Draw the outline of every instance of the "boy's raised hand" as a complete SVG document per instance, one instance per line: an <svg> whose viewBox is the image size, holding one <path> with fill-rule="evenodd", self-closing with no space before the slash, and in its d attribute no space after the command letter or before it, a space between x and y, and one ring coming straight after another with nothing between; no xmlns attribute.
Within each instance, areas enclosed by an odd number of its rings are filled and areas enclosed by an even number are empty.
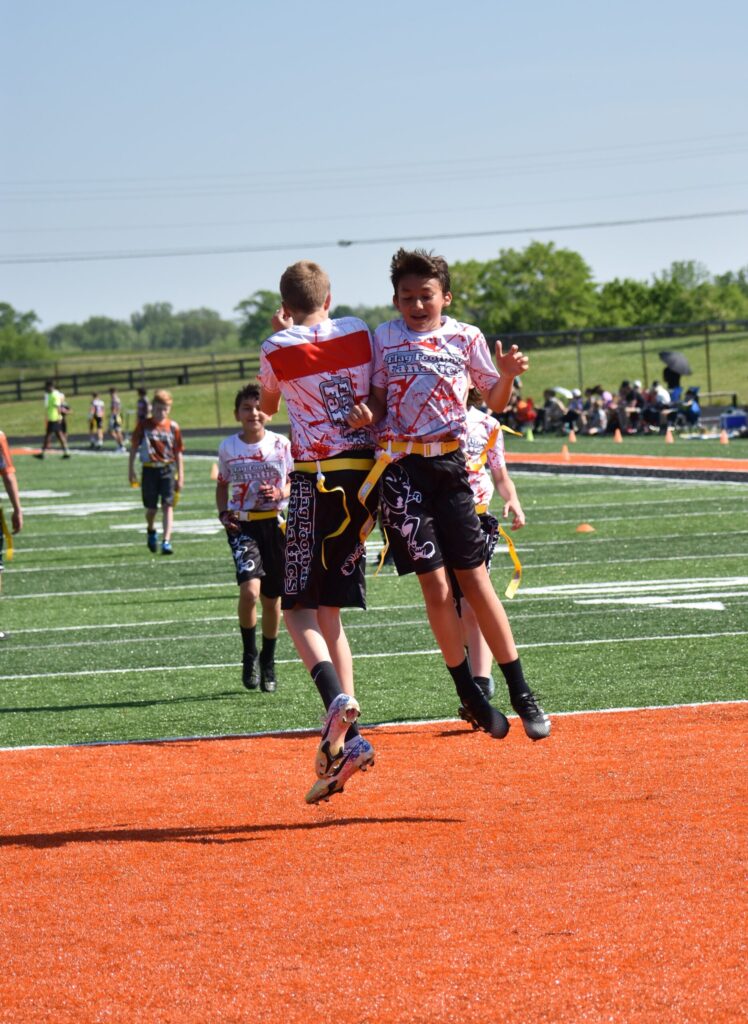
<svg viewBox="0 0 748 1024"><path fill-rule="evenodd" d="M520 375L528 369L529 365L529 360L519 349L517 345L512 345L508 351L504 354L501 340L497 340L495 348L495 358L497 367L503 376L515 377Z"/></svg>
<svg viewBox="0 0 748 1024"><path fill-rule="evenodd" d="M275 313L272 318L271 322L273 330L276 333L293 326L293 319L281 306Z"/></svg>

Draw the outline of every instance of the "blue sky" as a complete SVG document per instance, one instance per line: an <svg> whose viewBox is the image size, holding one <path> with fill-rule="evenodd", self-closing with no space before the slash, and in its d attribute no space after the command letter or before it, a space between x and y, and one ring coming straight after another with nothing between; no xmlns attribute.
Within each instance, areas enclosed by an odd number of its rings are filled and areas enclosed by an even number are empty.
<svg viewBox="0 0 748 1024"><path fill-rule="evenodd" d="M489 259L503 247L522 248L534 238L580 251L599 282L623 275L646 280L678 259L697 259L715 274L748 265L748 216L705 218L618 227L541 231L545 227L748 209L748 73L745 59L748 7L744 2L525 3L437 2L415 6L383 0L373 5L346 3L130 0L4 2L2 12L4 57L0 75L0 300L37 313L44 327L100 315L126 319L147 302L168 301L178 310L207 306L230 318L237 303L259 289L274 289L284 267L300 257L316 259L330 271L335 302L376 304L389 302L388 262L397 245L425 244L452 260ZM141 258L141 252L195 250L196 255ZM54 262L6 262L23 257ZM205 253L230 248L254 252Z"/></svg>

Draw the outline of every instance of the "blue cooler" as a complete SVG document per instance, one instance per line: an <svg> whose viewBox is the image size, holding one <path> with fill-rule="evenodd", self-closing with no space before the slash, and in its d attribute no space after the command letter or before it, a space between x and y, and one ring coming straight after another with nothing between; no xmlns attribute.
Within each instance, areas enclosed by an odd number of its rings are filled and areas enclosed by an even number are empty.
<svg viewBox="0 0 748 1024"><path fill-rule="evenodd" d="M728 409L728 411L720 415L720 429L729 431L734 430L742 430L748 428L748 413L742 409Z"/></svg>

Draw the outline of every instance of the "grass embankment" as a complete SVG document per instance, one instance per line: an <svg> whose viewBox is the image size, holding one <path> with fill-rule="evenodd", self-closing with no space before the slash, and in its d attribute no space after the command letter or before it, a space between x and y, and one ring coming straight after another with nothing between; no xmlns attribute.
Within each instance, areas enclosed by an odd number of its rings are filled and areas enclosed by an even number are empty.
<svg viewBox="0 0 748 1024"><path fill-rule="evenodd" d="M640 379L646 383L662 378L663 365L658 356L659 351L672 348L685 353L694 371L684 382L699 386L705 393L710 379L712 392L736 393L740 403L748 402L748 337L748 332L711 337L709 351L709 374L707 370L707 353L703 335L676 339L647 339L643 344L639 341L590 344L581 346L581 361L574 346L549 349L533 349L530 353L530 369L524 378L524 391L541 406L544 388L559 386L584 388L600 384L614 391L623 379ZM174 394L174 416L184 428L228 427L233 424L233 398L238 387L247 381L221 381L179 386L166 378L162 384ZM112 370L139 366L151 367L209 361L211 354L194 351L152 354L132 353L100 353L60 357L57 363L58 372L65 374L105 366ZM19 402L4 401L0 407L0 425L10 437L37 434L42 426L41 399ZM86 432L90 393L68 396L73 412L69 426L72 433ZM120 395L132 422L137 397L135 391L120 390ZM287 422L282 410L275 423ZM25 377L36 376L36 371L25 371ZM231 353L221 353L221 361L231 357ZM720 400L728 405L729 397Z"/></svg>

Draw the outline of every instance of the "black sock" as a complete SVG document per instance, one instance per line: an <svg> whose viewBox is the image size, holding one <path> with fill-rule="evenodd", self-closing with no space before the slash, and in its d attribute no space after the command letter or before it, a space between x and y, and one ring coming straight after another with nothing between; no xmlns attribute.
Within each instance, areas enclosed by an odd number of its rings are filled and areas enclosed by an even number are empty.
<svg viewBox="0 0 748 1024"><path fill-rule="evenodd" d="M523 693L531 692L530 688L525 679L519 657L511 662L499 665L506 681L511 699Z"/></svg>
<svg viewBox="0 0 748 1024"><path fill-rule="evenodd" d="M240 626L241 633L243 644L243 650L245 657L254 659L257 655L256 640L256 626L250 627L246 627Z"/></svg>
<svg viewBox="0 0 748 1024"><path fill-rule="evenodd" d="M485 693L488 689L490 681L490 677L484 677L477 676L473 677L475 682L481 689Z"/></svg>
<svg viewBox="0 0 748 1024"><path fill-rule="evenodd" d="M343 692L338 676L332 663L324 661L314 666L311 671L312 678L327 710L336 696ZM346 742L359 734L356 723L352 723L345 736Z"/></svg>
<svg viewBox="0 0 748 1024"><path fill-rule="evenodd" d="M473 679L467 657L460 665L453 667L447 666L452 677L459 697L463 705L482 722L488 712L490 713L491 707Z"/></svg>
<svg viewBox="0 0 748 1024"><path fill-rule="evenodd" d="M272 638L266 637L263 633L262 640L262 647L260 657L261 662L266 665L274 663L275 650L277 638Z"/></svg>

